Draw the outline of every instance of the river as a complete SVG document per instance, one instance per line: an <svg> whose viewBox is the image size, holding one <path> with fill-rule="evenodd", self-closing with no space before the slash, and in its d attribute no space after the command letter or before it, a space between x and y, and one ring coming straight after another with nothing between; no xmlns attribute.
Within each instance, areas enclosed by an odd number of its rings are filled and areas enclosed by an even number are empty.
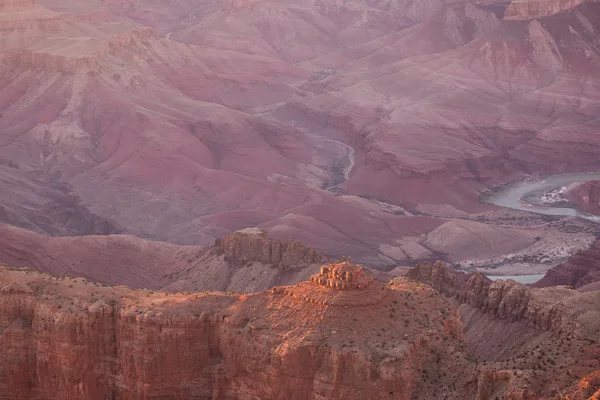
<svg viewBox="0 0 600 400"><path fill-rule="evenodd" d="M583 182L600 179L600 172L593 173L583 173L552 175L543 177L535 181L525 181L510 185L508 185L493 193L483 201L503 207L543 214L561 216L576 216L597 222L600 222L600 217L591 215L585 213L570 207L546 205L532 204L524 200L526 196L537 193L540 194L556 188L569 185L576 182ZM535 283L545 275L543 274L532 274L530 275L519 275L507 276L487 275L487 277L493 280L502 279L512 279L523 284L528 284Z"/></svg>
<svg viewBox="0 0 600 400"><path fill-rule="evenodd" d="M517 183L513 185L508 185L493 193L483 201L500 206L525 211L543 214L563 216L578 216L593 221L600 222L600 217L590 215L569 207L551 206L532 204L522 201L525 196L534 192L542 192L563 186L567 186L573 183L600 179L600 172L584 173L553 175L542 177L536 181L525 181Z"/></svg>
<svg viewBox="0 0 600 400"><path fill-rule="evenodd" d="M506 280L511 279L519 283L524 284L531 284L536 282L546 275L544 274L532 274L530 275L508 275L504 276L494 275L486 275L489 279L494 280L500 280L498 279Z"/></svg>

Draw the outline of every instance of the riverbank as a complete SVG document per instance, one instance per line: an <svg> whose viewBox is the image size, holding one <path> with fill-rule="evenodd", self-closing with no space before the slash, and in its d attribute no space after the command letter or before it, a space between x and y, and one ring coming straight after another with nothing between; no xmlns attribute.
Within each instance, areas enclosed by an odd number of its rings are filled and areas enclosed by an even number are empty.
<svg viewBox="0 0 600 400"><path fill-rule="evenodd" d="M554 192L561 192L563 187L567 188L574 184L593 180L600 179L600 172L593 172L589 173L582 173L527 177L518 180L514 183L507 183L487 192L480 197L480 200L489 203L502 207L529 212L549 215L562 216L575 216L598 222L600 222L600 218L577 210L573 205L559 201L554 202L548 201L544 201L543 197L549 193L551 198L556 197Z"/></svg>

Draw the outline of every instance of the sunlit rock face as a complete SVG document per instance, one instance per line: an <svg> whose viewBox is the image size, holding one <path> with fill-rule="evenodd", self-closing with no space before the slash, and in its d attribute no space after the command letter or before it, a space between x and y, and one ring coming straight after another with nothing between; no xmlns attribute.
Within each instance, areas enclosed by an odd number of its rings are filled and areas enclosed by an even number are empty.
<svg viewBox="0 0 600 400"><path fill-rule="evenodd" d="M330 264L322 266L319 274L313 275L310 279L310 281L319 285L339 290L366 289L373 280L366 276L363 270L360 266L347 262L340 262L342 263Z"/></svg>
<svg viewBox="0 0 600 400"><path fill-rule="evenodd" d="M218 292L169 294L118 287L105 287L82 279L56 278L24 270L16 271L0 267L0 324L3 328L0 345L0 392L27 398L100 399L115 397L132 400L146 397L167 396L173 399L215 399L248 398L275 399L409 399L413 397L433 400L441 389L449 399L456 400L475 395L478 389L469 383L477 373L465 354L459 317L434 290L415 283L403 282L377 291L386 293L379 303L338 306L305 300L302 296L322 290L323 299L332 299L341 294L357 295L365 290L338 290L304 282L287 288L298 296L291 296L279 290L247 295L226 295Z"/></svg>

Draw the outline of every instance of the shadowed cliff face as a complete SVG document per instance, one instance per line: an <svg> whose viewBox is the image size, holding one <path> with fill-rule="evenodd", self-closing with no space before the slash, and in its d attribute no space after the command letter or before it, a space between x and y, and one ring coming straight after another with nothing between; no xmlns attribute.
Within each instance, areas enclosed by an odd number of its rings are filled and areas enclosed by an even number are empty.
<svg viewBox="0 0 600 400"><path fill-rule="evenodd" d="M455 300L459 304L465 304L493 317L510 322L524 321L528 325L537 329L554 331L558 334L572 335L586 333L582 331L577 331L583 327L573 322L580 318L586 320L591 316L586 313L590 310L589 306L600 294L593 291L588 294L581 293L565 286L554 286L541 289L523 285L512 280L491 280L481 273L476 273L468 275L453 271L438 262L434 264L425 263L417 265L407 273L407 277L430 285L444 295ZM598 324L594 324L593 329L600 325L600 320Z"/></svg>
<svg viewBox="0 0 600 400"><path fill-rule="evenodd" d="M218 239L214 245L223 252L226 261L234 265L242 265L253 261L257 261L266 264L272 264L286 266L292 266L298 268L309 265L318 263L323 260L322 256L312 249L297 241L292 241L274 240L269 238L266 231L256 228L248 228L226 236L222 239Z"/></svg>
<svg viewBox="0 0 600 400"><path fill-rule="evenodd" d="M543 278L534 284L535 287L547 287L557 285L568 285L577 288L600 281L600 241L596 241L590 249L582 251L569 258L569 260L550 269Z"/></svg>
<svg viewBox="0 0 600 400"><path fill-rule="evenodd" d="M566 192L567 199L574 203L582 210L591 214L600 215L600 181L590 181L579 185Z"/></svg>
<svg viewBox="0 0 600 400"><path fill-rule="evenodd" d="M466 279L456 279L456 273L438 263L418 265L407 274L413 279L427 282L451 300L459 310L469 354L487 367L478 382L484 386L482 399L492 399L496 397L510 399L564 398L568 393L579 393L576 398L582 398L581 393L593 394L597 389L594 378L600 370L600 310L598 306L600 299L600 291L591 289L584 294L566 287L531 288L510 280L492 281L477 272Z"/></svg>

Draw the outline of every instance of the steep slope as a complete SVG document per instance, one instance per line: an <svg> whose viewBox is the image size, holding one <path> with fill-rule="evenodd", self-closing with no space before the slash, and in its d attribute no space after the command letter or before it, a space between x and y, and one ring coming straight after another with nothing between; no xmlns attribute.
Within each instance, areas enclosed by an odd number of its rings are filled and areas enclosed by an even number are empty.
<svg viewBox="0 0 600 400"><path fill-rule="evenodd" d="M100 3L44 3L51 19L36 12L44 7L26 1L15 10L2 7L0 15L11 23L0 28L0 133L0 182L6 189L0 195L2 221L51 235L70 235L124 233L182 244L208 244L233 230L261 226L282 237L302 240L333 256L352 255L379 265L395 262L378 251L379 244L389 241L390 229L395 237L422 233L438 225L434 219L402 217L334 195L320 188L337 178L332 168L348 157L348 150L340 143L310 136L300 130L238 110L264 107L303 93L293 84L304 81L306 73L289 62L271 56L246 54L205 46L192 46L158 38L154 31L109 13ZM354 226L344 223L346 214L362 220L372 235L366 240Z"/></svg>
<svg viewBox="0 0 600 400"><path fill-rule="evenodd" d="M440 53L387 59L374 57L371 68L338 68L320 81L319 92L314 96L289 102L273 112L273 118L302 120L308 128L325 128L336 132L355 148L357 161L350 178L338 189L400 202L410 209L427 204L449 204L458 209L471 212L485 208L477 200L482 189L523 174L597 170L597 93L600 52L597 33L600 26L600 5L583 4L568 12L530 21L497 21L494 29L484 30L465 44ZM494 14L491 10L477 9L491 20ZM414 48L423 48L418 40L413 40ZM363 66L367 65L363 55L358 54Z"/></svg>
<svg viewBox="0 0 600 400"><path fill-rule="evenodd" d="M578 206L578 208L586 212L593 214L600 215L600 181L589 181L569 189L565 194L566 198Z"/></svg>
<svg viewBox="0 0 600 400"><path fill-rule="evenodd" d="M448 399L461 399L477 390L466 384L474 371L463 350L459 319L446 302L426 286L405 282L386 287L364 277L360 271L335 278L333 271L344 272L345 266L337 265L316 276L315 280L364 281L361 289L336 289L310 282L251 295L236 296L219 293L174 295L99 286L80 279L66 280L29 272L0 269L1 346L0 359L0 392L33 399L59 396L65 399L101 399L112 396L127 399L166 396L175 399L228 399L232 398L307 399L383 399L434 398L445 392ZM420 311L419 305L425 305L430 312Z"/></svg>
<svg viewBox="0 0 600 400"><path fill-rule="evenodd" d="M54 236L121 233L183 245L208 245L232 231L257 226L276 238L299 240L329 256L351 256L367 264L390 268L440 256L455 261L467 256L462 245L427 248L425 235L447 221L417 214L428 212L442 217L467 218L493 207L478 200L483 190L524 174L598 170L598 100L600 4L586 3L534 20L503 20L505 4L493 1L474 5L460 1L261 1L208 2L102 1L39 1L4 2L0 12L0 180L0 221ZM486 240L482 249L500 255L517 247L504 241ZM475 237L489 237L503 229L472 224Z"/></svg>
<svg viewBox="0 0 600 400"><path fill-rule="evenodd" d="M576 288L599 281L600 281L600 241L596 241L590 249L582 251L569 258L566 262L557 265L549 270L543 278L534 284L535 287L545 287L557 285L568 285Z"/></svg>
<svg viewBox="0 0 600 400"><path fill-rule="evenodd" d="M181 246L160 242L148 241L129 235L93 236L50 238L24 230L0 224L0 263L25 267L62 276L83 277L107 285L125 285L136 288L159 289L170 291L194 291L215 290L245 292L254 292L268 289L277 285L289 285L305 280L318 269L323 258L312 249L294 241L280 241L269 238L263 230L235 232L218 240L214 246Z"/></svg>
<svg viewBox="0 0 600 400"><path fill-rule="evenodd" d="M566 289L526 289L513 282L479 283L479 275L474 275L467 283L469 300L488 299L488 309L460 307L466 335L456 310L431 287L398 278L386 286L369 279L358 265L341 263L325 266L307 282L249 295L227 295L216 292L172 294L99 285L79 278L57 278L24 269L12 270L0 266L0 330L0 392L26 398L102 399L110 396L125 399L162 396L177 399L226 399L230 398L309 399L462 399L548 399L571 393L594 393L595 376L600 365L598 310L594 308L600 292L579 293ZM536 314L526 313L524 318L550 323L534 328L511 316L524 305L527 310L537 310ZM485 344L489 350L477 353L476 343ZM486 326L487 340L476 333ZM489 288L485 294L474 287ZM520 343L509 341L519 336Z"/></svg>
<svg viewBox="0 0 600 400"><path fill-rule="evenodd" d="M486 384L485 395L479 398L498 398L520 399L524 398L557 399L574 398L565 396L571 393L594 393L594 378L600 370L600 343L597 338L600 331L600 311L597 306L600 299L600 291L592 289L583 293L566 287L550 287L542 289L534 289L510 280L491 281L479 273L468 276L450 270L440 264L420 264L409 272L407 276L429 284L450 299L459 310L469 354L489 369L479 381Z"/></svg>

